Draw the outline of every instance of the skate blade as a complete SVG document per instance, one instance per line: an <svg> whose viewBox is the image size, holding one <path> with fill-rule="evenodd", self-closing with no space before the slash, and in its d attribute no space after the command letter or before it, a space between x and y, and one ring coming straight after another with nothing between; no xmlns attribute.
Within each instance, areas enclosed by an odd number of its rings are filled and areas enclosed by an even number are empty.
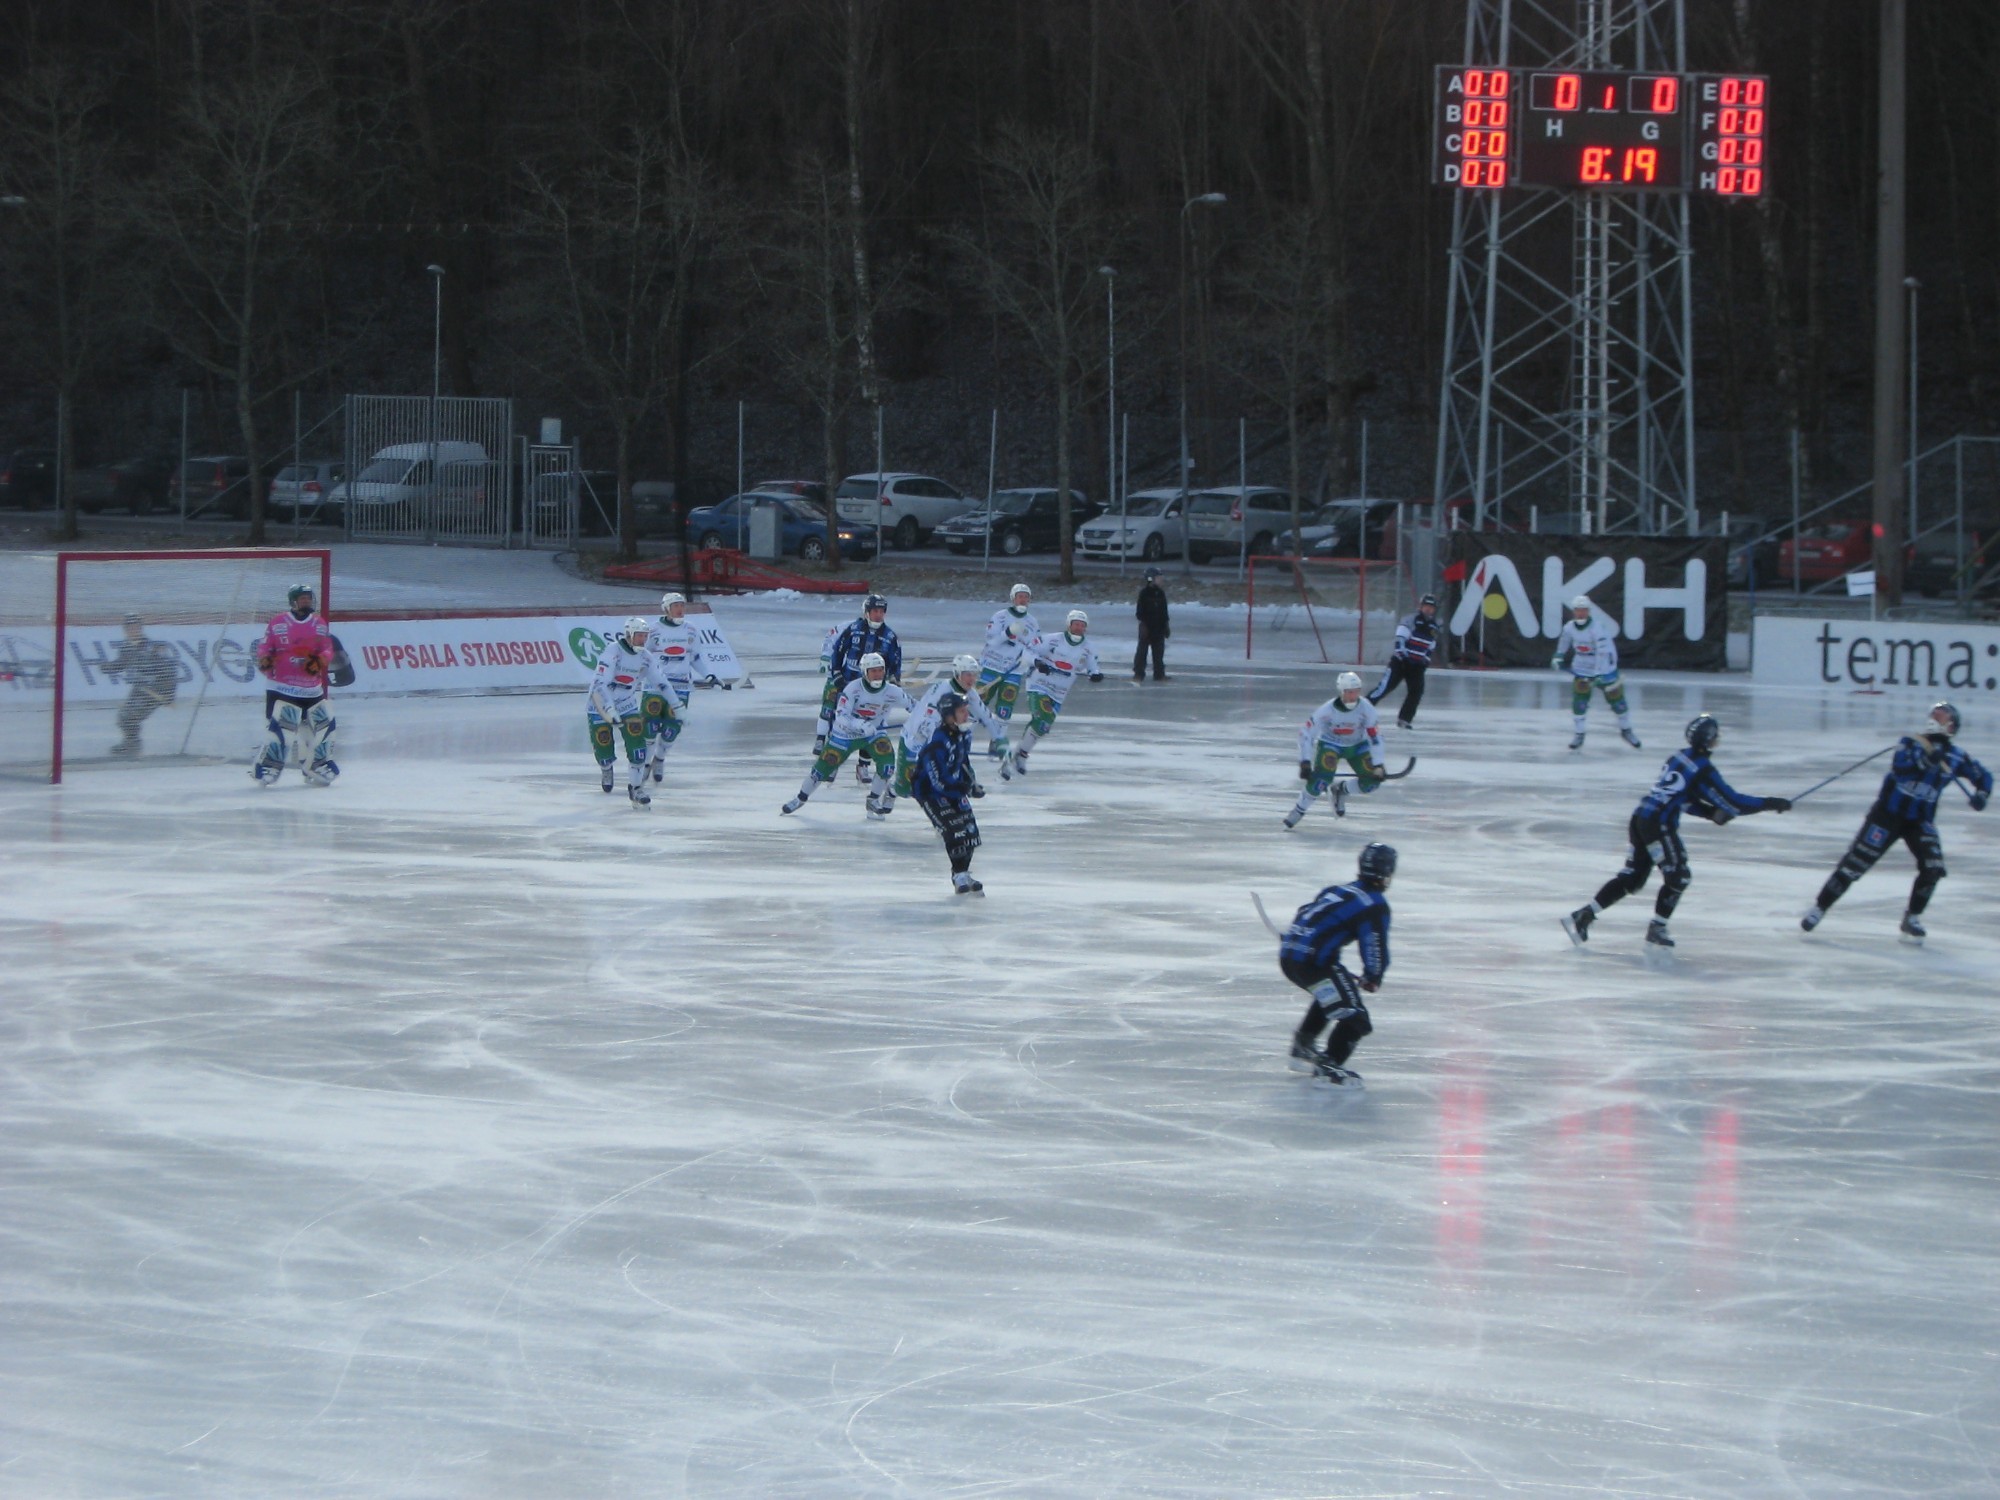
<svg viewBox="0 0 2000 1500"><path fill-rule="evenodd" d="M1359 1074L1346 1070L1329 1071L1322 1069L1315 1071L1312 1080L1314 1086L1344 1093L1365 1093L1365 1086Z"/></svg>
<svg viewBox="0 0 2000 1500"><path fill-rule="evenodd" d="M1899 941L1903 946L1914 948L1922 948L1925 944L1925 938L1905 933L1898 933Z"/></svg>
<svg viewBox="0 0 2000 1500"><path fill-rule="evenodd" d="M1574 946L1581 948L1586 945L1587 939L1571 917L1566 916L1560 919L1561 925Z"/></svg>

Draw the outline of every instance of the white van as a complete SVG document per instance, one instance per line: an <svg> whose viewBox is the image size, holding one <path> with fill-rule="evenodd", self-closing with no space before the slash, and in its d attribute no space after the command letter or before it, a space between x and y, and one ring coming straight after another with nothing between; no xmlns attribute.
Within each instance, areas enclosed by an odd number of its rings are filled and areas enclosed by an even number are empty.
<svg viewBox="0 0 2000 1500"><path fill-rule="evenodd" d="M356 527L378 527L413 518L420 503L431 496L473 486L483 489L490 459L482 445L472 441L442 441L395 444L378 450L354 477L341 485L335 497Z"/></svg>

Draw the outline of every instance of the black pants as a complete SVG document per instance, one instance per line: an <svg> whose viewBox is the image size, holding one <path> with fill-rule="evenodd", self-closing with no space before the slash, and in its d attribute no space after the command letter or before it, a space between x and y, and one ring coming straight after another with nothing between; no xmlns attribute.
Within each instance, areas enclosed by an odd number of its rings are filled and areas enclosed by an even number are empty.
<svg viewBox="0 0 2000 1500"><path fill-rule="evenodd" d="M1940 839L1934 823L1892 816L1879 803L1874 805L1838 866L1822 888L1815 904L1824 909L1829 908L1897 842L1907 845L1919 866L1909 897L1908 910L1915 915L1924 911L1938 882L1946 875Z"/></svg>
<svg viewBox="0 0 2000 1500"><path fill-rule="evenodd" d="M1664 882L1655 902L1655 916L1663 920L1671 917L1691 879L1686 849L1677 830L1662 830L1656 823L1635 813L1629 823L1630 849L1625 867L1598 890L1594 902L1603 910L1643 888L1657 864Z"/></svg>
<svg viewBox="0 0 2000 1500"><path fill-rule="evenodd" d="M1294 1035L1294 1045L1313 1050L1321 1033L1332 1026L1324 1047L1325 1056L1336 1066L1344 1065L1362 1039L1372 1033L1372 1023L1356 978L1338 964L1320 971L1281 955L1280 968L1288 980L1313 995ZM1313 990L1328 980L1334 985L1336 1004L1329 1010Z"/></svg>
<svg viewBox="0 0 2000 1500"><path fill-rule="evenodd" d="M969 869L973 851L982 843L976 820L969 807L954 801L946 801L917 792L917 800L943 840L953 875Z"/></svg>
<svg viewBox="0 0 2000 1500"><path fill-rule="evenodd" d="M116 714L116 723L126 741L135 744L139 741L139 727L157 710L174 702L174 694L171 689L164 691L144 686L134 686Z"/></svg>
<svg viewBox="0 0 2000 1500"><path fill-rule="evenodd" d="M1399 684L1407 684L1406 696L1398 716L1400 722L1404 724L1412 723L1425 691L1425 680L1428 664L1404 658L1392 658L1378 683L1366 696L1371 703L1378 703Z"/></svg>
<svg viewBox="0 0 2000 1500"><path fill-rule="evenodd" d="M1164 669L1164 648L1167 635L1166 630L1141 622L1138 627L1138 642L1133 665L1134 679L1144 677L1147 654L1151 654L1154 680L1163 680L1166 675Z"/></svg>

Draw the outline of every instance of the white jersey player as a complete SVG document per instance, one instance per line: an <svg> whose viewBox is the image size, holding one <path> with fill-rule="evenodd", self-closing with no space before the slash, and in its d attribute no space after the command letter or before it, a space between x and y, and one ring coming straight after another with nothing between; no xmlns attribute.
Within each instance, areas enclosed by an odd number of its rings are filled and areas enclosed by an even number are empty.
<svg viewBox="0 0 2000 1500"><path fill-rule="evenodd" d="M1560 671L1566 668L1572 676L1573 737L1568 747L1573 751L1581 749L1585 741L1586 717L1594 688L1603 692L1618 721L1622 738L1635 749L1642 747L1633 727L1619 670L1616 643L1608 624L1600 620L1588 595L1577 595L1571 602L1572 617L1557 637L1551 668Z"/></svg>
<svg viewBox="0 0 2000 1500"><path fill-rule="evenodd" d="M867 755L874 765L878 785L886 787L895 770L895 739L888 721L893 710L915 711L915 701L898 685L888 681L886 661L879 653L869 652L860 659L861 674L841 690L835 704L830 732L795 796L781 808L787 815L800 809L819 786L834 781L843 762L858 750ZM880 806L871 794L868 807L872 816L881 816Z"/></svg>
<svg viewBox="0 0 2000 1500"><path fill-rule="evenodd" d="M877 794L877 806L883 814L892 810L896 796L911 796L910 777L919 756L940 725L939 701L952 693L965 698L970 719L984 726L1005 755L1009 747L1004 725L972 690L979 672L978 659L968 653L953 657L951 674L928 687L905 722L898 746L896 774L888 787Z"/></svg>
<svg viewBox="0 0 2000 1500"><path fill-rule="evenodd" d="M627 618L618 634L604 643L588 693L586 707L592 751L601 768L601 789L608 794L615 784L616 741L622 738L628 764L628 797L635 806L650 806L650 796L645 786L647 741L644 699L653 665L648 647L650 626L643 616Z"/></svg>
<svg viewBox="0 0 2000 1500"><path fill-rule="evenodd" d="M662 596L660 619L649 628L650 671L643 700L652 780L662 781L665 756L685 725L687 707L695 685L714 686L718 679L713 664L706 659L696 630L684 623L686 599L675 591Z"/></svg>
<svg viewBox="0 0 2000 1500"><path fill-rule="evenodd" d="M1071 688L1080 674L1100 683L1103 676L1094 647L1087 641L1088 617L1083 610L1072 610L1067 617L1063 635L1039 638L1029 647L1032 664L1028 676L1029 726L1012 758L1002 762L1002 780L1026 773L1028 755L1037 741L1050 733Z"/></svg>
<svg viewBox="0 0 2000 1500"><path fill-rule="evenodd" d="M990 621L979 662L977 693L1003 724L1010 719L1018 700L1034 643L1041 639L1039 625L1029 608L1033 592L1025 582L1018 582L1010 589L1008 606L994 613ZM997 739L987 746L990 757L1002 754Z"/></svg>
<svg viewBox="0 0 2000 1500"><path fill-rule="evenodd" d="M1285 828L1295 828L1320 795L1333 788L1335 816L1344 816L1346 787L1338 777L1343 764L1351 768L1362 792L1373 793L1387 776L1380 753L1379 716L1375 705L1362 696L1360 676L1352 672L1342 672L1336 680L1337 695L1316 709L1301 728L1298 743L1299 777L1305 784L1293 809L1283 818Z"/></svg>

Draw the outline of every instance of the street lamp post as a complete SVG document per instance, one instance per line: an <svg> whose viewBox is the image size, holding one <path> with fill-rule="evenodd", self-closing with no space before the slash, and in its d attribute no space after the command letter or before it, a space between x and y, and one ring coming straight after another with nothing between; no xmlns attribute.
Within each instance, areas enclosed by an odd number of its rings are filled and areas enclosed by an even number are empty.
<svg viewBox="0 0 2000 1500"><path fill-rule="evenodd" d="M1109 264L1099 267L1099 273L1105 280L1107 295L1107 436L1108 456L1106 500L1107 512L1112 501L1118 497L1115 365L1116 344L1115 329L1115 286L1117 271ZM1120 509L1120 575L1124 575L1125 549L1122 523L1124 518L1122 503Z"/></svg>
<svg viewBox="0 0 2000 1500"><path fill-rule="evenodd" d="M1918 423L1918 312L1921 281L1912 275L1904 278L1908 306L1907 375L1907 464L1908 516L1907 541L1914 542L1918 533L1919 513L1917 463L1919 448Z"/></svg>
<svg viewBox="0 0 2000 1500"><path fill-rule="evenodd" d="M1188 266L1189 214L1194 206L1220 206L1227 203L1226 194L1210 192L1190 198L1183 206L1180 217L1179 250L1178 334L1179 356L1179 502L1183 548L1183 575L1192 576L1189 523L1188 475L1191 464L1188 429L1188 383L1186 326Z"/></svg>
<svg viewBox="0 0 2000 1500"><path fill-rule="evenodd" d="M438 412L441 389L441 326L442 284L446 269L441 265L434 263L425 267L434 284L433 386L429 410L429 490L424 502L426 539L430 541L435 521L436 499L440 491L438 468Z"/></svg>

